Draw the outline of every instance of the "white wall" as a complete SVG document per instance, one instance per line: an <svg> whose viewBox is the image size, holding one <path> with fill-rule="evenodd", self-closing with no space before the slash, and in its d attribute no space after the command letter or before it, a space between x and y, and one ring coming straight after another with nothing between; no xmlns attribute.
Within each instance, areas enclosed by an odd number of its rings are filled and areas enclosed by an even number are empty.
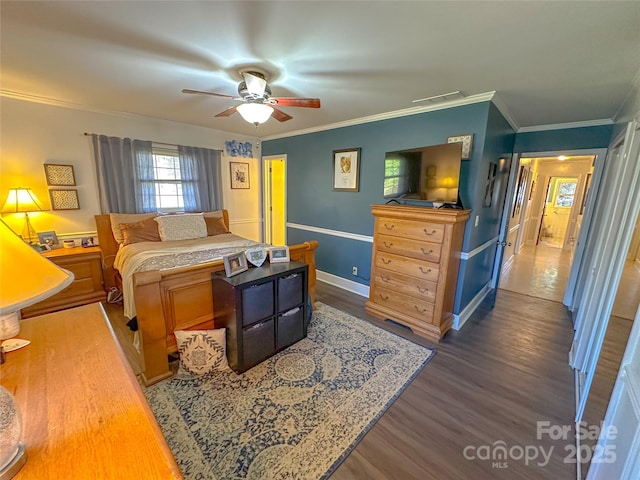
<svg viewBox="0 0 640 480"><path fill-rule="evenodd" d="M50 209L49 195L43 167L44 163L70 164L74 167L77 186L79 197L80 211L50 211L30 215L36 231L52 230L64 237L72 237L76 234L95 232L94 215L100 213L91 140L84 132L224 150L224 140L250 141L254 146L253 155L260 157L256 137L246 137L197 126L138 116L81 110L2 97L0 101L0 202L4 203L9 188L21 186L30 187L45 206ZM261 237L260 201L261 184L258 160L223 156L223 177L225 207L229 209L233 232L256 239ZM250 162L251 189L247 190L230 190L228 161ZM3 214L3 220L19 234L22 230L24 216L20 214Z"/></svg>

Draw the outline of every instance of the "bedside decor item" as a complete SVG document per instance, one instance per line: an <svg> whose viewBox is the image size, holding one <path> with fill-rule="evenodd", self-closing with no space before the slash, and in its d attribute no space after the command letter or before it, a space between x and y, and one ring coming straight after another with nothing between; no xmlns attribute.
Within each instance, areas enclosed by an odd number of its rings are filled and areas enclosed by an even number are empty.
<svg viewBox="0 0 640 480"><path fill-rule="evenodd" d="M266 249L257 247L259 248L252 248L245 251L245 254L249 263L250 263L256 267L260 267L263 264L267 257L267 253Z"/></svg>
<svg viewBox="0 0 640 480"><path fill-rule="evenodd" d="M447 138L447 143L462 143L462 160L467 160L471 159L472 148L473 138L473 134L464 134L462 135L451 136Z"/></svg>
<svg viewBox="0 0 640 480"><path fill-rule="evenodd" d="M244 252L238 252L240 253L231 254L223 257L223 261L225 269L226 276L229 277L233 276L248 270L247 260L246 256Z"/></svg>
<svg viewBox="0 0 640 480"><path fill-rule="evenodd" d="M63 243L63 248L73 248L76 246L74 240L64 240Z"/></svg>
<svg viewBox="0 0 640 480"><path fill-rule="evenodd" d="M249 163L239 162L230 162L231 188L234 189L250 189L249 170Z"/></svg>
<svg viewBox="0 0 640 480"><path fill-rule="evenodd" d="M36 303L66 288L73 280L73 274L66 272L44 258L10 229L4 222L0 220L0 251L2 259L0 263L0 278L5 279L0 290L0 342L14 337L20 332L20 309ZM0 411L2 415L0 425L0 478L12 478L26 462L25 446L21 442L21 424L18 411L10 392L0 386ZM19 345L26 346L28 342L15 339L11 344L14 348ZM0 343L0 364L5 362L4 349ZM20 276L18 281L19 272L23 272Z"/></svg>
<svg viewBox="0 0 640 480"><path fill-rule="evenodd" d="M351 149L337 150L333 150L333 191L355 192L359 192L359 168L361 148L349 148Z"/></svg>
<svg viewBox="0 0 640 480"><path fill-rule="evenodd" d="M30 244L35 240L36 233L30 222L29 215L30 212L35 212L44 210L41 206L39 201L30 188L19 187L10 189L6 200L2 209L2 213L25 213L25 225L22 234L22 238Z"/></svg>
<svg viewBox="0 0 640 480"><path fill-rule="evenodd" d="M282 246L280 247L271 247L269 250L269 259L270 263L289 262L290 258L289 247L287 246Z"/></svg>
<svg viewBox="0 0 640 480"><path fill-rule="evenodd" d="M78 197L78 191L74 189L72 190L53 189L49 191L51 201L51 205L53 210L76 210L80 209Z"/></svg>
<svg viewBox="0 0 640 480"><path fill-rule="evenodd" d="M57 248L60 246L59 241L55 232L56 231L47 231L43 232L39 232L37 235L40 244L48 246L51 249Z"/></svg>
<svg viewBox="0 0 640 480"><path fill-rule="evenodd" d="M240 375L230 371L213 371L208 375L188 378L175 376L143 390L179 466L193 478L271 478L312 479L327 478L390 407L418 374L429 375L428 363L435 352L376 326L316 301L316 308L306 337Z"/></svg>
<svg viewBox="0 0 640 480"><path fill-rule="evenodd" d="M81 245L83 248L87 248L95 246L93 237L83 237L81 240Z"/></svg>
<svg viewBox="0 0 640 480"><path fill-rule="evenodd" d="M73 166L71 165L49 164L44 164L45 173L47 185L52 186L75 186L76 184Z"/></svg>

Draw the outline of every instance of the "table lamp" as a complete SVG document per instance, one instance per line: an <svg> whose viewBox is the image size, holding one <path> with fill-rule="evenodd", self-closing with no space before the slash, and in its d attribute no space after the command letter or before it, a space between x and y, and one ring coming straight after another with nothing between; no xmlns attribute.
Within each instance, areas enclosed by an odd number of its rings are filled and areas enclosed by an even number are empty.
<svg viewBox="0 0 640 480"><path fill-rule="evenodd" d="M0 362L4 362L4 353L1 341L17 336L20 330L19 318L21 309L38 302L64 289L73 281L74 277L72 273L62 269L42 256L26 243L8 227L4 221L0 220ZM26 462L25 446L21 440L22 431L19 411L12 395L6 388L0 386L0 480L6 480L12 478Z"/></svg>
<svg viewBox="0 0 640 480"><path fill-rule="evenodd" d="M36 233L29 219L29 212L35 212L44 210L40 205L40 203L35 195L30 188L19 187L10 189L6 200L2 209L2 213L25 213L25 225L23 231L22 236L29 244L33 243L32 239L36 237Z"/></svg>

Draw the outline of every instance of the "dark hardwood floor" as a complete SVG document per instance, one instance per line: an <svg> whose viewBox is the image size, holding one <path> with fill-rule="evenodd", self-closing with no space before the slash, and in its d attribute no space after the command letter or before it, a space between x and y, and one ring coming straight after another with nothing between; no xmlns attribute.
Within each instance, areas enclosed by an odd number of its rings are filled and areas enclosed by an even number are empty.
<svg viewBox="0 0 640 480"><path fill-rule="evenodd" d="M575 479L575 465L563 462L567 454L564 447L575 444L572 436L566 440L551 441L548 436L537 439L537 421L546 421L553 425L573 425L574 407L573 373L567 362L573 332L568 312L560 303L500 290L494 309L482 304L460 332L451 331L437 344L417 336L402 326L370 316L364 309L365 298L318 281L317 300L342 310L419 343L436 349L436 355L412 383L393 404L331 476L332 480L448 479ZM132 332L127 331L120 307L107 305L109 316L135 371L139 372L137 353L130 345ZM504 460L491 459L493 448L500 445L512 450L513 455ZM539 456L528 461L516 457L525 447ZM547 455L552 446L550 460L543 467L542 447Z"/></svg>
<svg viewBox="0 0 640 480"><path fill-rule="evenodd" d="M436 350L436 356L395 402L333 474L331 480L354 479L381 480L398 479L574 479L576 474L575 464L564 462L568 454L564 447L575 444L572 433L566 440L553 441L546 435L537 439L537 421L546 421L553 425L572 425L575 410L573 374L567 363L573 331L568 313L562 304L500 290L493 310L483 304L459 332L450 331L438 345L421 338L401 326L372 317L364 309L365 298L320 282L317 289L317 300L345 311ZM498 467L490 457L498 441L514 454ZM529 461L517 458L521 447L537 452L538 457ZM549 463L544 465L541 448L547 453L553 447Z"/></svg>

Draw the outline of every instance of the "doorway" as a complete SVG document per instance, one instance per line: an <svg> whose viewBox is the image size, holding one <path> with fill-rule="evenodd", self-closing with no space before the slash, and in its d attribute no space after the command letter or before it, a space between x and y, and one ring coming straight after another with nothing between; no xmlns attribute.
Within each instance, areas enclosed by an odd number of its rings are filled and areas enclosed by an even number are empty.
<svg viewBox="0 0 640 480"><path fill-rule="evenodd" d="M539 298L561 302L569 278L574 250L582 223L596 155L559 153L552 156L524 156L520 159L517 181L512 198L505 252L501 269L499 288Z"/></svg>
<svg viewBox="0 0 640 480"><path fill-rule="evenodd" d="M264 233L265 243L277 246L281 246L286 245L286 155L276 155L263 157L264 186L263 190L264 194Z"/></svg>

